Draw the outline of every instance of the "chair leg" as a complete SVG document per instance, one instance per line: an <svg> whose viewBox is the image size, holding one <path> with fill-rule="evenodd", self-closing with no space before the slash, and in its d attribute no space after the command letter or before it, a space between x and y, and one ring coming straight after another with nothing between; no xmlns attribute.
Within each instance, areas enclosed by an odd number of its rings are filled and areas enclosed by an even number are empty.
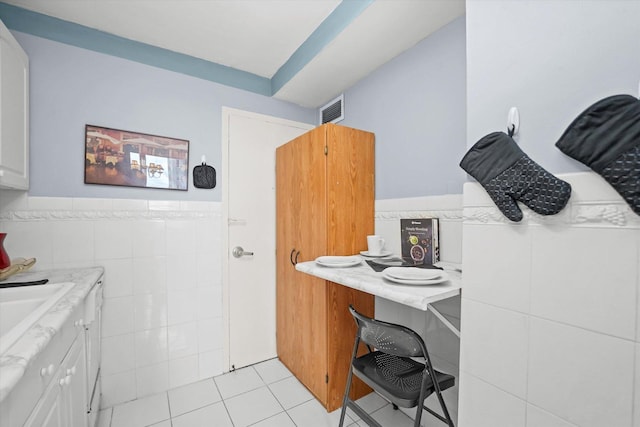
<svg viewBox="0 0 640 427"><path fill-rule="evenodd" d="M441 406L441 408L444 414L444 418L446 418L446 421L449 427L455 427L452 419L451 418L441 393L438 389L437 393L436 393Z"/></svg>
<svg viewBox="0 0 640 427"><path fill-rule="evenodd" d="M423 403L423 409L425 410L435 417L439 419L443 422L447 424L448 427L455 427L445 403L443 399L440 394L438 397L442 412L444 416L429 408Z"/></svg>
<svg viewBox="0 0 640 427"><path fill-rule="evenodd" d="M421 420L423 409L422 409L424 405L424 401L423 399L423 403L416 406L416 413L414 421L414 427L420 427Z"/></svg>
<svg viewBox="0 0 640 427"><path fill-rule="evenodd" d="M341 427L343 426L347 408L348 406L349 396L352 379L353 373L353 369L350 367L348 376L347 381L345 393L343 400L341 414L339 424L338 426Z"/></svg>

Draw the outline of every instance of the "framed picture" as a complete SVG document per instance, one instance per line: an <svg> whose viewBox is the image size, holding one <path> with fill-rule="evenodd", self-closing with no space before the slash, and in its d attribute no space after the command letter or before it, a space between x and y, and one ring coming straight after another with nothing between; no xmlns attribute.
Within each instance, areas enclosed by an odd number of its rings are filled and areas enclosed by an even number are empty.
<svg viewBox="0 0 640 427"><path fill-rule="evenodd" d="M85 166L84 183L89 184L97 184L180 190L188 190L188 177L189 141L185 140L90 125L85 126Z"/></svg>

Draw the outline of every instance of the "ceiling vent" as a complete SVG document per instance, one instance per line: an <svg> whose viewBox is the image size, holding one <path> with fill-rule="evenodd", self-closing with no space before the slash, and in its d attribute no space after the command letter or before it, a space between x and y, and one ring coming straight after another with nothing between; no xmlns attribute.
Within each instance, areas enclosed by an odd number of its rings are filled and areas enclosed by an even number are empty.
<svg viewBox="0 0 640 427"><path fill-rule="evenodd" d="M319 112L320 124L331 123L335 123L340 121L344 119L344 94L342 94L324 106L320 108Z"/></svg>

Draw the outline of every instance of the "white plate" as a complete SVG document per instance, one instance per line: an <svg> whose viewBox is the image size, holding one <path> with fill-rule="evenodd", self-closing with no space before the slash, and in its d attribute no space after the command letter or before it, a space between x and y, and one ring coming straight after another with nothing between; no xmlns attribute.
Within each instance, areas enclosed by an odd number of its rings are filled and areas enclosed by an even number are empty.
<svg viewBox="0 0 640 427"><path fill-rule="evenodd" d="M444 274L443 270L435 269L426 269L414 267L389 267L383 271L385 275L398 279L405 280L432 280L440 278Z"/></svg>
<svg viewBox="0 0 640 427"><path fill-rule="evenodd" d="M349 267L357 265L361 263L362 259L357 256L322 256L317 258L316 258L315 262L321 266L338 268L345 267Z"/></svg>
<svg viewBox="0 0 640 427"><path fill-rule="evenodd" d="M371 254L367 251L361 251L360 254L366 257L377 258L384 257L392 255L392 252L383 252L379 254Z"/></svg>
<svg viewBox="0 0 640 427"><path fill-rule="evenodd" d="M382 273L382 277L392 282L399 283L405 285L435 285L439 283L446 282L449 278L446 273L440 271L440 274L430 279L404 279L390 275L387 271L392 268L404 268L402 269L413 268L411 267L390 267L385 269Z"/></svg>
<svg viewBox="0 0 640 427"><path fill-rule="evenodd" d="M448 277L445 275L441 275L440 277L432 279L413 280L409 279L401 279L391 276L386 275L383 270L383 276L385 279L395 283L407 285L412 285L417 286L438 284L447 281Z"/></svg>

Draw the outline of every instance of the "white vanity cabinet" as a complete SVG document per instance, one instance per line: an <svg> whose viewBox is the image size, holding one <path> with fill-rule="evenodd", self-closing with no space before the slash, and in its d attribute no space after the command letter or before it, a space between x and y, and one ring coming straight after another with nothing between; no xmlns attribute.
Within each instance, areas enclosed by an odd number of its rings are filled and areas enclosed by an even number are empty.
<svg viewBox="0 0 640 427"><path fill-rule="evenodd" d="M74 342L35 408L25 423L25 427L87 427L86 395L86 364L84 342L84 337L81 333Z"/></svg>
<svg viewBox="0 0 640 427"><path fill-rule="evenodd" d="M68 270L72 273L62 276L74 285L49 312L45 313L25 334L0 357L0 427L26 426L33 427L94 427L97 422L101 394L99 377L100 357L100 328L103 282L103 268L92 268L83 270ZM50 273L52 283L61 283L65 280L56 281L55 273ZM24 370L21 376L17 377L17 370Z"/></svg>
<svg viewBox="0 0 640 427"><path fill-rule="evenodd" d="M84 309L82 304L73 310L72 314L56 332L41 353L30 363L22 377L11 392L0 404L0 426L21 426L26 424L31 426L52 425L58 420L62 422L61 426L71 426L69 419L78 419L78 415L69 415L80 408L82 416L86 419L86 368L85 339L83 323ZM75 383L80 383L85 393L81 396L75 396L81 386ZM76 406L75 399L85 402L84 406ZM87 426L86 421L76 425Z"/></svg>
<svg viewBox="0 0 640 427"><path fill-rule="evenodd" d="M29 189L29 64L27 55L3 23L0 20L0 188L5 188L25 190Z"/></svg>

